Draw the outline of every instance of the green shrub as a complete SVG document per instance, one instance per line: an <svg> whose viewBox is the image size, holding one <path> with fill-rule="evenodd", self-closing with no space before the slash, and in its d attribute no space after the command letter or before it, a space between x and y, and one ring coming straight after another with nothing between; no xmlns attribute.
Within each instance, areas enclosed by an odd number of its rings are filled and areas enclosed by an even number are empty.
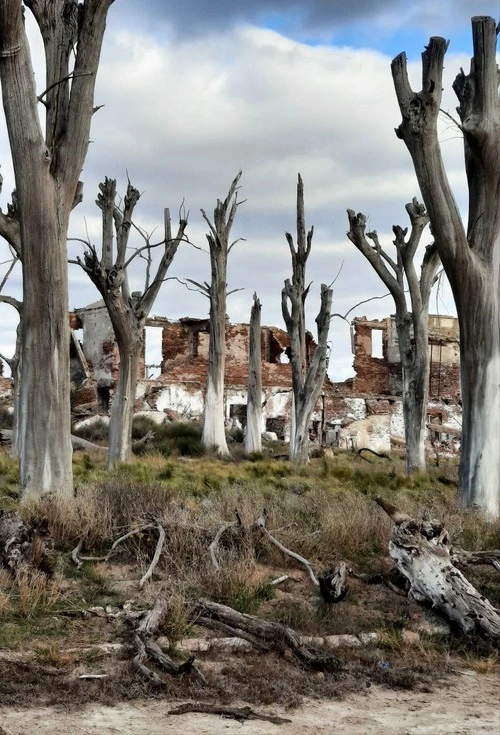
<svg viewBox="0 0 500 735"><path fill-rule="evenodd" d="M154 433L155 435L151 444L152 447L166 457L174 455L197 457L202 456L205 452L205 448L202 442L202 429L200 424L195 422L185 423L174 423L164 424L155 428Z"/></svg>
<svg viewBox="0 0 500 735"><path fill-rule="evenodd" d="M100 418L89 424L85 425L73 430L73 433L77 436L88 441L96 443L101 442L107 442L109 433L109 426L107 421L102 418Z"/></svg>

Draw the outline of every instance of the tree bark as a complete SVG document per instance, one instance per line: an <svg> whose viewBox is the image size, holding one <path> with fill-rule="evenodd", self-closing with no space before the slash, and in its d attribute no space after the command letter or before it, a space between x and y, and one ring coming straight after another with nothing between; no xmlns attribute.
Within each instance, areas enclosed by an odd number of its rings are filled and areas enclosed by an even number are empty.
<svg viewBox="0 0 500 735"><path fill-rule="evenodd" d="M249 358L247 404L247 419L245 443L245 449L248 454L262 451L262 372L261 349L261 302L254 293L249 330Z"/></svg>
<svg viewBox="0 0 500 735"><path fill-rule="evenodd" d="M496 21L487 17L474 17L472 21L474 54L469 75L461 71L453 85L459 101L460 128L464 137L464 154L469 193L469 218L466 232L446 174L437 135L437 121L441 103L443 62L448 43L442 38L432 38L423 54L423 89L415 94L409 84L404 53L392 61L392 75L403 120L396 132L404 141L411 155L431 224L437 248L453 291L459 319L463 418L462 447L459 480L459 499L467 506L477 505L489 516L498 517L500 513L500 454L498 450L498 438L500 434L500 308L498 296L500 285L500 210L498 206L498 192L500 188L500 105L498 95L498 74L496 62Z"/></svg>
<svg viewBox="0 0 500 735"><path fill-rule="evenodd" d="M314 229L313 226L306 234L304 210L304 195L302 178L299 173L297 188L297 243L296 247L290 233L285 232L292 258L292 280L286 279L282 294L282 312L290 342L293 399L289 451L290 460L298 464L303 464L309 462L309 425L311 416L323 385L328 365L328 337L333 293L331 288L322 283L321 288L321 307L316 319L317 329L317 345L312 359L308 362L306 348L305 303L309 290L305 285L306 262L310 254Z"/></svg>
<svg viewBox="0 0 500 735"><path fill-rule="evenodd" d="M229 455L225 433L225 408L224 391L226 310L227 288L227 261L230 250L237 242L229 243L229 237L239 203L237 196L238 184L241 174L241 170L231 184L229 191L224 201L218 200L214 211L213 224L202 209L201 212L210 230L207 236L211 266L211 283L201 287L210 300L210 326L208 376L205 402L202 440L205 447L210 449L215 447L217 452L222 455Z"/></svg>
<svg viewBox="0 0 500 735"><path fill-rule="evenodd" d="M19 204L23 270L22 358L18 424L21 491L25 499L49 492L72 496L72 453L70 437L70 407L68 293L66 242L69 217L78 189L78 180L88 146L95 82L107 12L112 0L87 0L78 6L73 0L31 0L25 4L32 10L42 34L46 55L47 87L47 125L44 139L38 115L38 102L29 48L25 31L20 0L6 0L0 4L0 75L5 113L15 175L17 200ZM76 47L73 82L69 88L69 57Z"/></svg>
<svg viewBox="0 0 500 735"><path fill-rule="evenodd" d="M423 260L420 280L417 275L414 262L415 255L423 232L429 220L424 208L415 199L405 206L412 225L410 237L406 240L407 229L393 226L397 256L396 262L382 249L376 231L365 233L367 217L348 209L350 229L347 234L349 238L372 266L393 296L396 309L396 327L402 371L402 390L406 453L406 468L408 474L426 469L425 449L427 408L429 387L428 315L430 294L439 264L439 258L435 245L428 246ZM404 281L405 277L410 295L411 313L407 306ZM368 243L367 238L373 241L373 247Z"/></svg>

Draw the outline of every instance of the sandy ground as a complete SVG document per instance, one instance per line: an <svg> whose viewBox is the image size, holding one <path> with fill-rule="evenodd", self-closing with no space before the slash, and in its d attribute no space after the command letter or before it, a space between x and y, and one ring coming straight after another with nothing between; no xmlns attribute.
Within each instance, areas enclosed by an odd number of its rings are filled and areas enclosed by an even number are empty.
<svg viewBox="0 0 500 735"><path fill-rule="evenodd" d="M500 735L500 677L467 671L450 679L430 693L415 693L371 687L365 694L350 695L342 701L310 701L298 710L287 712L274 708L253 708L261 712L268 712L292 719L290 724L276 725L263 721L248 721L243 724L214 715L192 714L169 716L168 711L174 703L162 701L141 701L119 707L103 707L87 708L69 713L55 708L27 709L0 707L1 725L6 735L24 735L28 733L68 735L237 735L316 735L320 733L342 735Z"/></svg>

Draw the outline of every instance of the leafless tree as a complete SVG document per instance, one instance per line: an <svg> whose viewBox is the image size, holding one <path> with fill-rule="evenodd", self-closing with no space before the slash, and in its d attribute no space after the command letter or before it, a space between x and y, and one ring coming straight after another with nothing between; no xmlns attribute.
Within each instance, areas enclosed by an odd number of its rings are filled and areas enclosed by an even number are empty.
<svg viewBox="0 0 500 735"><path fill-rule="evenodd" d="M70 397L67 248L66 243L68 223L72 207L81 197L79 178L88 147L91 118L94 110L94 90L107 13L113 0L25 0L39 27L45 48L46 88L42 94L37 94L29 46L24 25L22 0L3 0L0 4L0 76L5 114L15 176L22 247L23 287L22 353L19 424L20 483L24 498L50 492L69 495L73 493L70 429ZM40 124L39 105L44 107L45 125Z"/></svg>
<svg viewBox="0 0 500 735"><path fill-rule="evenodd" d="M261 348L261 303L256 293L254 293L250 319L249 332L248 388L247 397L247 419L245 444L246 453L261 452L262 448L262 371Z"/></svg>
<svg viewBox="0 0 500 735"><path fill-rule="evenodd" d="M76 262L83 268L102 296L112 324L120 356L118 383L111 408L109 431L108 467L112 468L116 463L130 461L132 442L132 422L140 359L144 343L144 326L180 243L185 240L186 218L180 218L177 234L172 236L169 209L164 209L164 238L160 243L152 244L146 235L146 244L127 258L127 252L134 210L141 194L129 182L121 211L116 203L116 180L106 178L99 186L100 192L96 201L102 213L102 246L100 258L94 245L87 242L83 262L79 257ZM133 260L144 251L151 255L151 248L163 246L163 253L154 278L150 281L150 262L148 262L144 292L129 292L128 268Z"/></svg>
<svg viewBox="0 0 500 735"><path fill-rule="evenodd" d="M308 359L306 344L305 313L305 303L310 287L305 285L305 277L306 265L311 249L314 227L306 233L304 209L304 191L302 179L299 173L297 188L297 243L296 247L291 233L285 233L292 257L292 280L286 279L282 293L282 312L290 341L290 352L293 393L289 456L291 460L297 463L306 463L309 459L309 423L314 407L322 388L327 369L328 339L333 291L329 286L322 284L320 310L316 318L317 330L317 345L312 358Z"/></svg>
<svg viewBox="0 0 500 735"><path fill-rule="evenodd" d="M426 469L425 451L426 421L429 386L428 317L430 295L440 261L435 244L428 245L422 263L420 280L417 274L414 261L423 231L428 223L428 218L424 207L414 199L405 206L411 222L411 232L407 240L408 229L394 226L396 261L382 248L376 231L366 233L366 216L347 209L350 228L347 235L356 247L365 257L393 296L396 310L396 326L402 370L402 388L406 449L406 466L408 474ZM410 294L411 312L408 308L405 291L405 279ZM372 241L373 245L368 242L367 237Z"/></svg>
<svg viewBox="0 0 500 735"><path fill-rule="evenodd" d="M411 155L439 254L453 291L459 320L463 417L459 496L462 504L478 506L495 518L500 514L500 317L499 295L500 281L500 209L498 199L500 184L500 105L498 91L498 70L496 62L497 23L491 17L474 17L472 21L473 57L469 74L460 71L453 85L459 103L457 124L463 135L466 172L469 192L468 223L465 229L447 177L439 145L437 124L441 106L443 65L448 43L443 38L432 37L422 56L422 90L416 94L409 84L405 53L401 54L392 61L392 75L403 120L395 132L405 143Z"/></svg>
<svg viewBox="0 0 500 735"><path fill-rule="evenodd" d="M211 283L200 283L187 279L209 298L210 306L210 326L208 376L204 412L203 434L202 438L204 446L208 448L216 447L219 454L229 455L225 433L224 410L225 335L226 325L226 304L227 296L235 291L227 292L227 262L230 251L241 238L229 243L230 234L238 206L243 202L238 200L238 185L242 172L240 171L232 182L227 195L223 201L217 200L212 223L202 208L201 213L210 229L206 236L208 241L211 266Z"/></svg>

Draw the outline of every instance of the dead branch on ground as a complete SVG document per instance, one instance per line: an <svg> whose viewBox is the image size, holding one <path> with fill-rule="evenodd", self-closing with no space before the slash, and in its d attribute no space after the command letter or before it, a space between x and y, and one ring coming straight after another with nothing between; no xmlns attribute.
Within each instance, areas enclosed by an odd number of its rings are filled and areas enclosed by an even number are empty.
<svg viewBox="0 0 500 735"><path fill-rule="evenodd" d="M194 656L190 656L183 664L176 664L162 649L154 640L154 636L165 613L166 601L164 597L158 597L150 611L146 613L134 633L133 640L135 654L132 660L132 664L153 687L163 687L163 681L157 673L147 665L148 660L154 662L160 669L173 676L178 676L189 673L194 672L202 682L206 683L205 678L196 666Z"/></svg>
<svg viewBox="0 0 500 735"><path fill-rule="evenodd" d="M341 668L341 661L330 652L312 649L302 643L298 633L287 626L275 622L263 620L255 616L240 613L229 607L204 599L200 599L194 609L193 622L218 630L223 630L230 635L242 638L249 641L258 648L265 651L273 650L283 655L286 649L290 650L299 661L307 667L316 670L334 672Z"/></svg>
<svg viewBox="0 0 500 735"><path fill-rule="evenodd" d="M447 618L463 635L487 639L500 644L500 614L486 598L479 593L476 589L454 565L450 539L444 524L437 520L425 519L418 521L401 511L386 499L379 497L375 500L394 522L389 545L389 552L395 563L397 568L407 579L410 585L409 595L419 602L429 604Z"/></svg>
<svg viewBox="0 0 500 735"><path fill-rule="evenodd" d="M158 523L156 524L147 524L131 530L114 541L110 549L106 555L100 557L88 556L81 556L80 552L83 540L79 540L78 544L71 553L72 560L79 569L85 561L102 562L108 562L118 545L132 536L147 530L155 528L158 533L158 539L153 558L150 565L145 573L141 578L139 582L139 589L142 589L147 580L152 576L160 559L165 539L165 531L162 525Z"/></svg>
<svg viewBox="0 0 500 735"><path fill-rule="evenodd" d="M263 720L278 725L292 723L290 719L283 718L276 716L256 712L249 707L231 708L201 703L186 703L180 705L175 708L168 711L168 715L179 715L193 712L198 713L218 715L227 718L231 718L236 720L242 724L247 720Z"/></svg>

